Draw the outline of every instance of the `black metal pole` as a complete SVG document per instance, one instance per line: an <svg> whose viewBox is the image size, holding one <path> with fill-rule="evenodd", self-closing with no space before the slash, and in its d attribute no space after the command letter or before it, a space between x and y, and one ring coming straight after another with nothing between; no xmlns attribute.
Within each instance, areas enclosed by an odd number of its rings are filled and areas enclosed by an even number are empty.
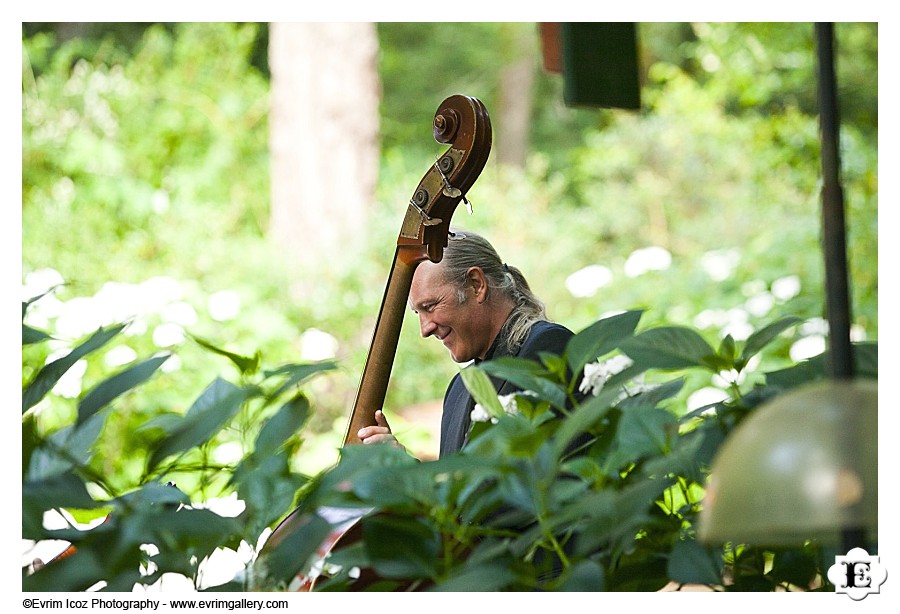
<svg viewBox="0 0 900 614"><path fill-rule="evenodd" d="M826 306L829 329L830 350L828 358L829 375L835 379L851 379L854 374L854 369L850 336L850 306L846 251L846 235L843 193L841 185L839 143L839 124L834 61L834 44L833 23L816 23L815 27L818 53L818 93L821 139L821 158L823 179L822 208L823 237L825 261Z"/></svg>
<svg viewBox="0 0 900 614"><path fill-rule="evenodd" d="M839 121L834 64L834 32L832 23L816 23L815 27L818 61L818 94L821 140L821 155L823 182L822 203L822 219L825 262L826 306L829 329L828 375L835 380L850 380L854 375L853 351L850 336L850 313L849 282L846 252L846 232L843 193L841 185L839 143ZM866 533L863 527L843 527L841 531L842 548L845 553L856 547L866 548ZM848 424L847 429L853 429L856 425Z"/></svg>

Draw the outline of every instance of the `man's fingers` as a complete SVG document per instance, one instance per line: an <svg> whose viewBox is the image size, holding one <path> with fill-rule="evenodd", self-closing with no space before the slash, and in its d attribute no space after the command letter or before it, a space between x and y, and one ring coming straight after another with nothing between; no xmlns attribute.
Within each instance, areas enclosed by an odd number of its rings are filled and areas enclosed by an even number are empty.
<svg viewBox="0 0 900 614"><path fill-rule="evenodd" d="M364 427L358 431L358 436L364 444L383 442L389 442L402 448L403 447L396 439L392 433L387 420L381 410L377 410L374 414L376 425Z"/></svg>

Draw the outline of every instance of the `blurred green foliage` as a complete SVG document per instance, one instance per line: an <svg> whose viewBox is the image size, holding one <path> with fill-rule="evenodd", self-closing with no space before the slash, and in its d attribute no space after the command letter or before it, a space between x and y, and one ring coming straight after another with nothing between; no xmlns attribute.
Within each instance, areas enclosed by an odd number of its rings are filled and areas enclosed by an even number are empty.
<svg viewBox="0 0 900 614"><path fill-rule="evenodd" d="M362 244L307 271L295 266L265 240L269 201L265 24L98 24L84 36L57 40L46 23L23 27L22 237L23 282L41 292L41 277L61 286L29 309L26 324L53 332L53 339L23 347L23 384L31 381L44 363L70 351L96 327L132 322L114 341L80 360L74 390L52 389L35 409L35 433L45 437L76 419L70 399L82 397L81 382L101 382L138 357L170 352L140 400L124 394L107 417L91 461L116 493L143 480L143 460L131 451L146 449L154 435L137 427L154 417L188 412L193 398L230 361L207 351L194 337L241 356L259 350L262 364L293 363L317 354L315 339L333 340L338 367L309 384L314 404L305 432L308 441L291 456L291 468L310 475L333 462L359 377L405 202L437 151L429 130L435 107L446 94L460 92L480 97L502 126L498 72L525 48L540 62L535 24L378 23L383 91L381 172L369 235ZM739 340L768 320L795 315L805 322L766 348L771 365L791 363L790 352L807 339L821 339L824 304L814 57L811 24L652 24L639 28L645 69L641 112L565 109L558 75L538 74L530 155L525 169L504 168L491 161L470 194L476 214L454 220L490 237L504 259L522 269L555 318L577 331L615 310L644 309L643 325L687 324L712 340L731 333ZM842 127L841 138L855 339L877 339L877 23L845 23L836 25ZM411 313L403 329L386 410L404 442L425 450L434 446L423 429L391 413L415 403L438 400L456 368L437 344L423 343ZM633 256L650 247L664 248L670 264L635 272ZM194 500L222 494L222 480L180 481ZM600 265L609 277L576 289L571 274ZM690 376L680 398L717 382L701 372ZM130 289L139 304L119 299Z"/></svg>
<svg viewBox="0 0 900 614"><path fill-rule="evenodd" d="M117 418L135 402L146 403L142 389L173 356L164 351L95 381L64 418L38 406L79 361L103 351L127 329L127 323L98 329L71 349L41 365L28 361L34 373L23 388L22 419L22 539L58 546L40 572L28 574L23 566L24 591L129 591L139 584L153 585L168 574L177 574L195 588L224 587L205 576L202 565L223 549L245 552L289 508L308 477L291 469L291 460L303 442L302 429L310 414L309 397L299 388L312 378L335 367L332 362L291 363L270 367L257 355L243 356L197 338L198 346L236 367L236 378L214 377L197 396L185 397L190 407L131 414L126 430L116 431ZM25 315L43 296L23 302L23 350L51 343L53 334L24 324ZM246 555L231 571L238 574L250 561ZM115 455L128 462L122 467L109 467ZM225 493L236 494L240 509L229 503ZM221 456L229 448L231 459ZM151 403L161 397L154 392Z"/></svg>

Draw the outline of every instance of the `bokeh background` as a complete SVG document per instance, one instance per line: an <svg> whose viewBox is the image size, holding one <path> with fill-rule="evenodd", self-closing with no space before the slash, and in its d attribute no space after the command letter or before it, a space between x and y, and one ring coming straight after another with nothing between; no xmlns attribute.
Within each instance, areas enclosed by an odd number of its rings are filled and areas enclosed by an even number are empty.
<svg viewBox="0 0 900 614"><path fill-rule="evenodd" d="M790 315L804 318L769 359L799 360L823 352L827 332L820 226L820 168L813 27L810 23L639 23L641 110L567 108L560 76L544 68L538 23L388 23L343 24L193 23L23 23L22 37L22 299L53 290L30 308L26 323L54 333L53 343L23 349L23 365L41 364L67 351L100 326L129 321L125 335L96 358L79 362L34 411L47 432L71 420L72 399L121 367L159 351L174 352L140 397L124 397L106 423L100 457L111 480L126 483L140 472L138 425L159 414L184 411L208 381L231 366L198 346L195 336L247 357L259 353L263 365L335 359L340 367L310 384L314 408L296 469L310 475L334 463L361 372L399 230L412 190L443 148L431 138L432 115L445 96L460 93L481 98L492 116L495 143L487 167L468 195L475 213L458 208L454 223L487 235L507 262L521 268L553 318L578 332L606 313L646 308L642 327L665 323L695 327L714 343L728 333L738 340L767 322ZM878 24L840 22L836 27L838 85L854 340L878 339ZM407 314L385 409L401 440L424 458L435 454L440 398L457 367L438 343L421 339L414 313ZM697 406L715 398L721 383L712 378L686 387ZM241 458L240 441L224 432L215 453L219 463ZM23 383L35 375L26 365Z"/></svg>

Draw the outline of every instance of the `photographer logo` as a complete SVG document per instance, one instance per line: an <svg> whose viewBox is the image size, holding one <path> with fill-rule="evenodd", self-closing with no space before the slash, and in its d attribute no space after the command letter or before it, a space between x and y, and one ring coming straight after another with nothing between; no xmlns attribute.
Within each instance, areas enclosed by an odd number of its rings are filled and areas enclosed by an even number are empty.
<svg viewBox="0 0 900 614"><path fill-rule="evenodd" d="M827 574L829 580L834 584L836 593L845 593L852 599L858 601L864 599L868 594L880 592L880 587L885 581L887 577L887 571L880 563L880 557L871 555L861 548L853 548L844 556L836 556L834 565L829 568Z"/></svg>

